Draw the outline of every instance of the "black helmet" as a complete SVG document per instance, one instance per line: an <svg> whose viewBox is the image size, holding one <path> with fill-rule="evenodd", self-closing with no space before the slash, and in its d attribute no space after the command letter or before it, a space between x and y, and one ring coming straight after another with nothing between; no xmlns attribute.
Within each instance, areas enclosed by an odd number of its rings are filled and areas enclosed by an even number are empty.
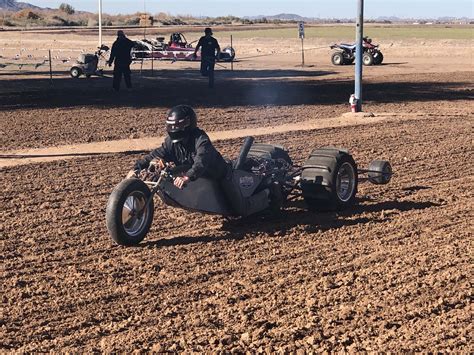
<svg viewBox="0 0 474 355"><path fill-rule="evenodd" d="M208 35L213 35L212 29L208 27L204 29L206 30L204 31L206 35L210 34Z"/></svg>
<svg viewBox="0 0 474 355"><path fill-rule="evenodd" d="M179 105L174 107L169 111L168 116L166 122L166 129L173 143L179 142L188 137L191 131L197 127L197 117L195 112L190 106L186 105Z"/></svg>

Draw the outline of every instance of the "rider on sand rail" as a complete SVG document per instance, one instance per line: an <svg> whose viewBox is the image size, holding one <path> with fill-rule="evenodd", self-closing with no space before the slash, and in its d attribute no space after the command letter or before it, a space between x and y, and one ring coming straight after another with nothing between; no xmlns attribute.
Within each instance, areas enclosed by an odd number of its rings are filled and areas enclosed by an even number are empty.
<svg viewBox="0 0 474 355"><path fill-rule="evenodd" d="M212 144L207 134L197 127L197 116L193 109L186 105L177 105L170 110L166 122L166 128L168 135L161 147L155 149L142 159L136 162L133 169L128 173L127 178L138 177L141 171L154 165L161 170L170 164L189 168L183 175L174 178L174 186L183 189L188 181L193 181L201 177L205 177L219 181L222 185L225 194L236 213L243 216L249 215L262 210L268 207L270 191L266 189L250 197L244 197L233 175L232 163L225 160Z"/></svg>

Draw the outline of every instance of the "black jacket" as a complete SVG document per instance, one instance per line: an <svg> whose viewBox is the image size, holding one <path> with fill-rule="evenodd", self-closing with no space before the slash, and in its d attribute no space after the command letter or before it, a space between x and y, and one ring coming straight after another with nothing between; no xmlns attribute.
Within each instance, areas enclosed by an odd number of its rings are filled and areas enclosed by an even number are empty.
<svg viewBox="0 0 474 355"><path fill-rule="evenodd" d="M201 57L208 58L215 58L216 54L216 51L220 51L220 47L217 40L215 39L216 38L204 36L200 38L196 48L201 48Z"/></svg>
<svg viewBox="0 0 474 355"><path fill-rule="evenodd" d="M130 65L132 61L131 58L131 50L136 43L125 37L119 37L113 44L109 60L110 65L115 61L115 65L121 67Z"/></svg>
<svg viewBox="0 0 474 355"><path fill-rule="evenodd" d="M186 174L192 181L202 176L218 180L225 177L227 170L227 164L221 155L212 144L208 136L203 130L196 128L191 133L190 137L184 142L172 143L170 137L167 137L161 147L155 149L149 154L142 159L137 161L133 170L140 170L148 168L151 160L160 158L168 162L172 162L177 165L190 165L191 167Z"/></svg>

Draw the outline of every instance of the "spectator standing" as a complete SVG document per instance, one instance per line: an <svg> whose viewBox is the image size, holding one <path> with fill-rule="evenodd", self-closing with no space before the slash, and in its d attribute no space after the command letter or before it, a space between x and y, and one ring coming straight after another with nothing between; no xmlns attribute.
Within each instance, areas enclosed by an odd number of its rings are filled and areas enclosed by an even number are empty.
<svg viewBox="0 0 474 355"><path fill-rule="evenodd" d="M117 39L113 44L110 57L108 63L110 67L115 62L113 74L113 87L115 91L119 91L120 89L122 74L126 85L129 90L132 86L131 79L131 73L130 66L132 62L131 55L131 50L136 43L127 38L122 30L117 31Z"/></svg>
<svg viewBox="0 0 474 355"><path fill-rule="evenodd" d="M205 28L205 36L201 37L195 49L194 56L195 57L197 56L197 52L201 47L201 68L200 70L202 75L209 78L209 88L214 88L214 69L216 60L219 56L220 52L220 47L217 40L213 36L212 38L213 33L211 28Z"/></svg>

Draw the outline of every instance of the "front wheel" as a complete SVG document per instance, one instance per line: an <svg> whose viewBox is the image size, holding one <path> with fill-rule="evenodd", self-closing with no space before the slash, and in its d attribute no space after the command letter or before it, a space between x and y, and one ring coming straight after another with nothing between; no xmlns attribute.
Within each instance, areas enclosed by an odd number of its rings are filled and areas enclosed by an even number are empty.
<svg viewBox="0 0 474 355"><path fill-rule="evenodd" d="M379 51L374 54L374 63L375 65L379 65L382 64L384 58L382 52L379 52Z"/></svg>
<svg viewBox="0 0 474 355"><path fill-rule="evenodd" d="M109 198L106 210L106 223L109 234L114 241L118 244L127 246L138 245L146 236L151 226L153 220L154 208L153 200L147 203L152 196L151 191L144 182L138 179L125 179L115 187Z"/></svg>
<svg viewBox="0 0 474 355"><path fill-rule="evenodd" d="M364 65L366 66L370 66L374 64L374 56L370 53L368 52L364 52L362 60Z"/></svg>
<svg viewBox="0 0 474 355"><path fill-rule="evenodd" d="M70 70L70 74L72 78L79 78L82 74L82 70L78 67L72 67Z"/></svg>

